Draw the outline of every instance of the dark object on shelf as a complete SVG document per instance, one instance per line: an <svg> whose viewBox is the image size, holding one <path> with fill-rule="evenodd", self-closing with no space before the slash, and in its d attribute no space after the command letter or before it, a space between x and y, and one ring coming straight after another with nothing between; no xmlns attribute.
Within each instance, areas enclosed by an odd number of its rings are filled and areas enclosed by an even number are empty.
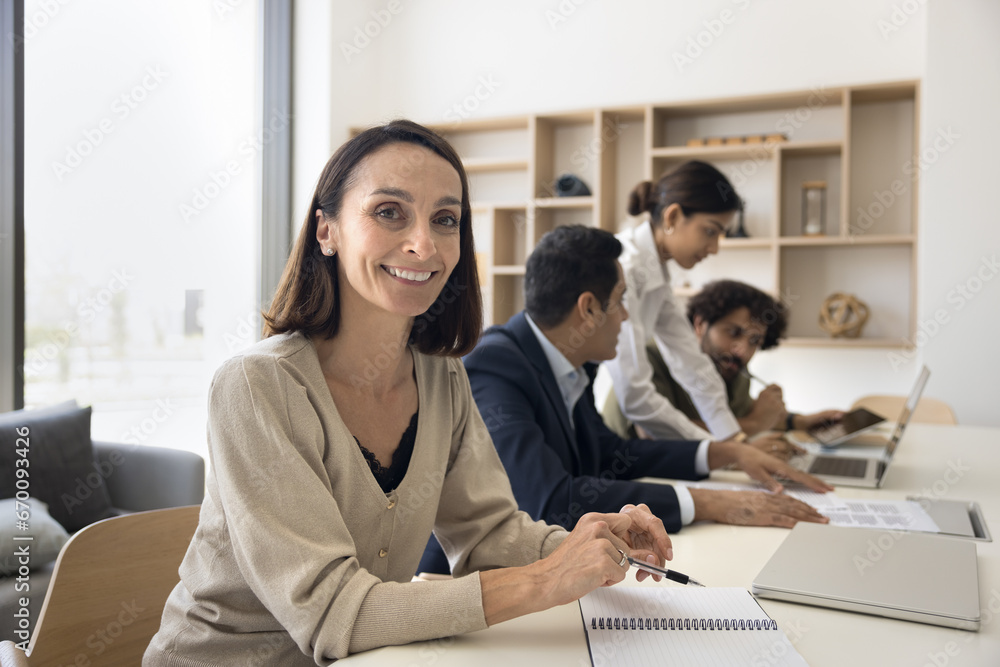
<svg viewBox="0 0 1000 667"><path fill-rule="evenodd" d="M557 179L555 183L555 189L556 195L560 197L581 196L590 196L591 192L587 185L578 177L572 174L564 174Z"/></svg>
<svg viewBox="0 0 1000 667"><path fill-rule="evenodd" d="M744 206L740 208L737 218L736 217L737 224L734 229L732 226L726 231L725 236L728 238L750 238L744 226L744 217L745 201Z"/></svg>

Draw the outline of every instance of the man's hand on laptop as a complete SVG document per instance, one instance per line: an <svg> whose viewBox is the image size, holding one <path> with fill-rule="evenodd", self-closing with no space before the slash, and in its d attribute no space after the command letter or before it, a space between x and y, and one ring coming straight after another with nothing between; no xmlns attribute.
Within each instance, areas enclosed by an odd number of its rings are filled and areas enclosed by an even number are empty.
<svg viewBox="0 0 1000 667"><path fill-rule="evenodd" d="M708 463L711 470L734 463L751 477L765 485L768 490L779 493L785 489L776 477L798 483L818 492L832 491L833 487L818 478L796 469L784 461L766 452L772 446L779 446L778 441L794 446L779 438L758 438L753 443L747 444L734 441L711 442L708 451Z"/></svg>

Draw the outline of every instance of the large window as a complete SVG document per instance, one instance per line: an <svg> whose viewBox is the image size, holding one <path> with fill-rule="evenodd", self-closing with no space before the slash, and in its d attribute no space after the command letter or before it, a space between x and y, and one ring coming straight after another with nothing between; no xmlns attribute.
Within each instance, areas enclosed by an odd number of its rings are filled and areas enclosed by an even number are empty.
<svg viewBox="0 0 1000 667"><path fill-rule="evenodd" d="M85 3L33 0L25 3L25 324L24 401L30 407L71 399L94 407L92 434L95 439L170 446L205 453L206 394L213 372L224 359L256 340L259 334L260 190L262 149L291 126L287 114L259 114L258 9L256 0L179 1L89 0Z"/></svg>

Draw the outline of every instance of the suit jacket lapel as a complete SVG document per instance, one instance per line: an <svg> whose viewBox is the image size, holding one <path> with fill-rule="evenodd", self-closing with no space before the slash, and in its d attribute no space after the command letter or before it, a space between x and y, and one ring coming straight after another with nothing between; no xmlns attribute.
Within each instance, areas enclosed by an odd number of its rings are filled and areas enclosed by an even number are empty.
<svg viewBox="0 0 1000 667"><path fill-rule="evenodd" d="M550 408L557 416L565 438L569 445L568 448L578 467L579 457L574 434L561 392L555 379L554 374L542 348L522 311L516 315L507 323L506 328L522 350L537 372L541 384L550 404Z"/></svg>

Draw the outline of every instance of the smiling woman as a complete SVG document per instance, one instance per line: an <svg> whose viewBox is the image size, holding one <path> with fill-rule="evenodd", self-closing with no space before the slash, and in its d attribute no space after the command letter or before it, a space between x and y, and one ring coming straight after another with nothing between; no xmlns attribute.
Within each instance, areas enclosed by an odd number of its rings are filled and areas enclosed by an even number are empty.
<svg viewBox="0 0 1000 667"><path fill-rule="evenodd" d="M324 665L356 651L461 633L574 600L597 587L623 580L628 566L623 554L663 564L671 546L662 524L645 506L626 506L620 513L584 515L572 533L535 521L518 509L505 472L477 408L460 357L476 343L482 320L466 174L454 150L434 132L405 120L363 131L337 151L326 165L266 320L265 340L223 365L213 380L209 405L209 445L213 463L197 532L180 569L181 580L165 605L161 626L147 651L144 665ZM432 530L448 555L455 579L435 582L411 582Z"/></svg>

